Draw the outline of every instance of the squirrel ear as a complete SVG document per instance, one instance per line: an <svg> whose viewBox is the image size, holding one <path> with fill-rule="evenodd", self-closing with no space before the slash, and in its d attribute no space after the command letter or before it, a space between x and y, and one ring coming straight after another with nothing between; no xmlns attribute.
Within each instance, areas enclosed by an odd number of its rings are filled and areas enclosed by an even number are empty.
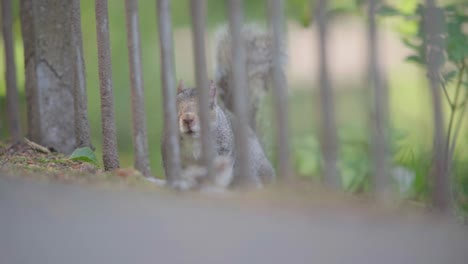
<svg viewBox="0 0 468 264"><path fill-rule="evenodd" d="M211 80L209 86L209 91L211 104L212 106L216 105L217 101L216 103L216 97L217 91L215 83L213 80Z"/></svg>
<svg viewBox="0 0 468 264"><path fill-rule="evenodd" d="M184 84L182 79L180 79L177 87L177 93L179 93L183 91L185 89Z"/></svg>

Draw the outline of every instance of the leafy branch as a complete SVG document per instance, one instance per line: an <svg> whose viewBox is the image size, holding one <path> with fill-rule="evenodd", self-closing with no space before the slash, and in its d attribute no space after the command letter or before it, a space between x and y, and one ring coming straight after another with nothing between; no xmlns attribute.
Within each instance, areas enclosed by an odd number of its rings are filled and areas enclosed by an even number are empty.
<svg viewBox="0 0 468 264"><path fill-rule="evenodd" d="M442 22L442 57L440 63L440 72L430 74L436 77L443 91L445 100L449 107L450 111L446 137L446 151L445 156L450 162L455 152L457 139L462 126L468 102L468 82L465 80L467 76L468 52L468 33L462 29L468 25L468 4L460 2L437 8L437 15L441 18ZM424 30L424 17L426 14L426 7L413 0L409 0L405 2L405 8L397 6L382 5L378 11L380 16L396 18L399 22L407 27L416 30L402 30L400 33L403 42L413 53L404 60L414 63L424 67L427 67L426 40L426 36ZM451 167L449 162L448 174L450 173ZM453 98L449 95L453 93ZM454 85L451 83L456 80ZM410 7L414 4L414 8Z"/></svg>

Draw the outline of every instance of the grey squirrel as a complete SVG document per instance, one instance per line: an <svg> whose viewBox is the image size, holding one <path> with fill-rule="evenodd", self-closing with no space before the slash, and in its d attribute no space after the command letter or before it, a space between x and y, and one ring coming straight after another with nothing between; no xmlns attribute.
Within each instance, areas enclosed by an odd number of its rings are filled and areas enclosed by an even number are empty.
<svg viewBox="0 0 468 264"><path fill-rule="evenodd" d="M259 26L255 24L247 24L241 29L241 34L245 48L246 60L246 67L249 97L249 107L250 127L255 131L257 130L256 119L261 100L267 91L272 79L273 55L273 41L271 33L264 30ZM234 111L232 89L230 89L230 84L232 76L232 54L231 46L232 40L227 26L223 26L218 29L216 36L217 43L216 52L216 84L219 89L220 98L225 107L232 112ZM283 70L287 57L283 43L280 54L280 63L279 67Z"/></svg>
<svg viewBox="0 0 468 264"><path fill-rule="evenodd" d="M201 153L200 130L198 111L197 88L185 88L181 80L177 88L177 105L181 155L182 174L179 181L173 183L175 188L183 190L192 189L202 189L208 187L214 187L224 189L238 186L238 161L234 133L233 121L236 117L232 113L232 89L230 84L232 76L231 36L228 29L225 25L217 31L216 72L216 81L210 81L210 118L216 157L214 161L215 177L214 182L208 182L206 175L206 170L200 165ZM248 181L255 187L260 187L273 181L275 177L275 172L262 147L254 131L256 116L260 101L267 89L267 85L271 76L273 64L272 37L270 33L261 30L258 26L251 24L243 27L241 33L246 51L246 63L249 97L249 112L250 123L248 141L250 157L249 171L252 178ZM163 167L166 163L166 140L163 134L162 144ZM218 93L222 104L218 104Z"/></svg>

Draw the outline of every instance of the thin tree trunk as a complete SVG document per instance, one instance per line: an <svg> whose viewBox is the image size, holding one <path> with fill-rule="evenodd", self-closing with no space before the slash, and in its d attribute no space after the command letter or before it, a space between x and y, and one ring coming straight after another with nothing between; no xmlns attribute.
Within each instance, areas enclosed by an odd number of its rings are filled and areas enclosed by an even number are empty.
<svg viewBox="0 0 468 264"><path fill-rule="evenodd" d="M425 42L428 67L428 73L432 98L433 110L434 136L433 159L434 157L432 172L433 182L432 201L434 206L442 212L447 212L450 206L450 179L447 173L447 165L449 161L447 155L444 138L445 139L443 114L442 110L440 90L441 90L439 72L441 65L443 53L442 25L442 18L434 0L426 0L426 15L424 18L424 25L426 36Z"/></svg>

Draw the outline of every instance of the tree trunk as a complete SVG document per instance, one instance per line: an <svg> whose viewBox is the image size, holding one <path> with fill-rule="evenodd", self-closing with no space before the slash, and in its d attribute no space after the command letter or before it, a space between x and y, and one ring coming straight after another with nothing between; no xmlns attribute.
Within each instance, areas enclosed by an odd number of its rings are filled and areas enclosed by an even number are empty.
<svg viewBox="0 0 468 264"><path fill-rule="evenodd" d="M73 6L72 1L50 0L21 0L21 22L24 45L26 85L25 89L27 101L28 137L32 140L42 145L67 154L71 153L76 146L74 99L73 95L74 81L74 56L72 43L71 18Z"/></svg>

